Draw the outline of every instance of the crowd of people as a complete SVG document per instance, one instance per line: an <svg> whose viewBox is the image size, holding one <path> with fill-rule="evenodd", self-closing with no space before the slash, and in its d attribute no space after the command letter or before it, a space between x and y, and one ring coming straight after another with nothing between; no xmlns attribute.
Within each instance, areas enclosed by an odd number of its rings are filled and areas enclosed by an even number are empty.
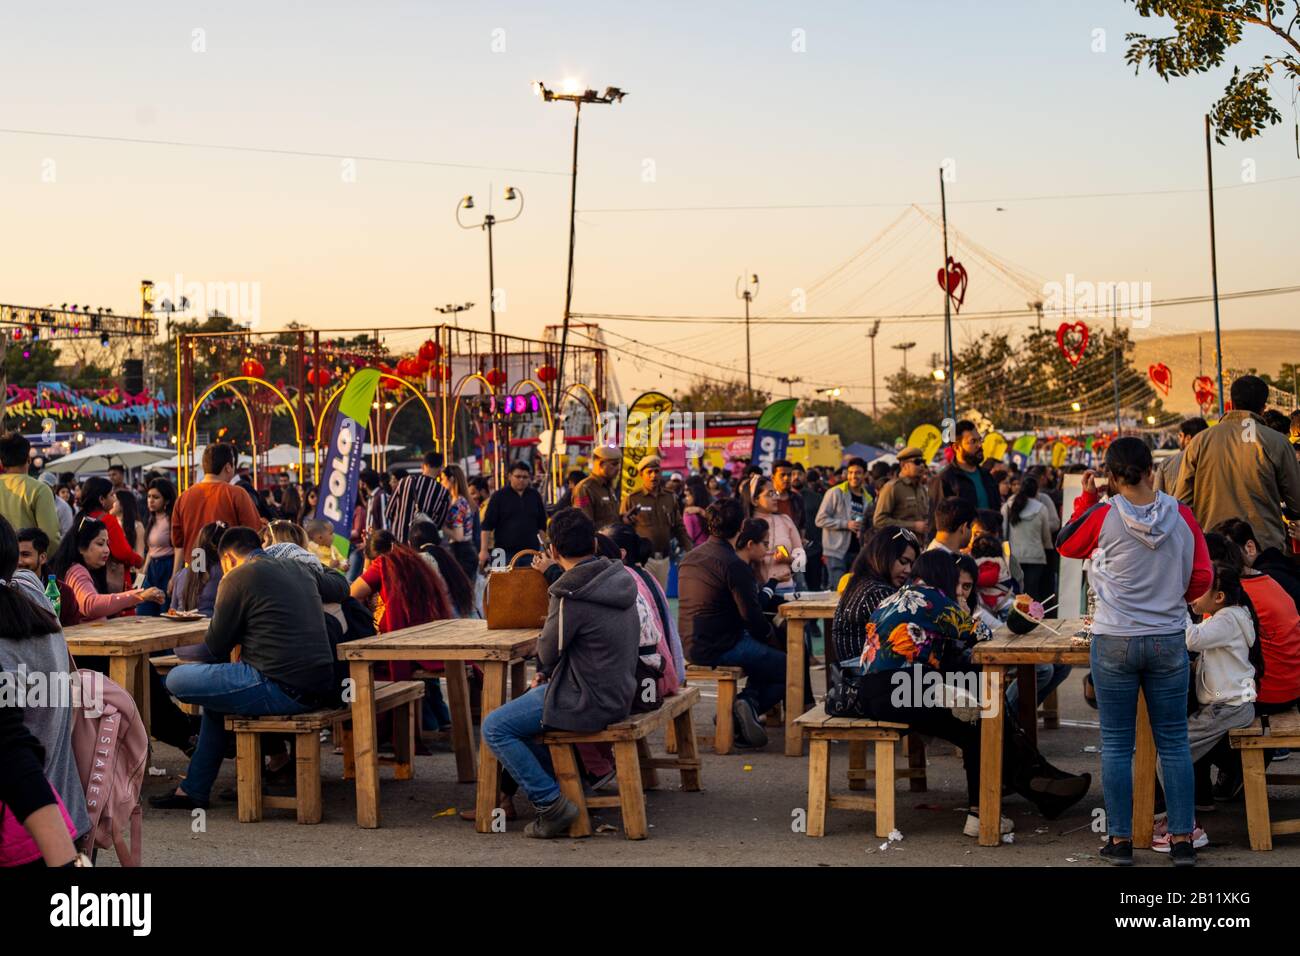
<svg viewBox="0 0 1300 956"><path fill-rule="evenodd" d="M1196 816L1240 795L1242 774L1226 734L1300 702L1300 525L1300 467L1290 438L1266 412L1265 384L1247 375L1232 384L1232 411L1213 429L1195 418L1182 425L1178 453L1157 469L1147 442L1128 436L1110 442L1103 465L1085 472L1070 514L1063 514L1064 472L986 460L976 424L958 421L942 465L932 468L921 448L902 448L892 463L851 458L840 468L806 468L796 462L672 474L655 455L635 463L635 487L625 490L619 449L596 447L589 472L566 475L562 500L548 509L540 474L523 459L510 464L498 489L431 451L416 472L362 470L344 550L333 524L316 517L316 491L279 474L270 488L255 489L228 444L205 448L201 478L180 494L166 475L146 474L133 486L121 467L80 481L28 474L29 442L19 434L0 436L0 611L0 666L53 672L70 667L60 628L112 616L191 612L211 619L204 644L180 650L191 663L150 679L153 734L187 752L191 763L178 788L150 800L159 809L205 808L230 745L223 716L297 713L338 701L343 683L337 643L440 619L481 617L490 570L525 561L546 575L550 599L533 689L490 714L482 733L506 770L499 802L511 818L521 788L537 814L527 834L550 838L566 832L578 809L561 795L548 754L534 742L540 729L595 730L643 705L642 686L670 694L684 680L686 663L743 667L747 682L732 707L738 744L758 749L768 742L763 717L785 696L786 666L781 605L799 592L840 592L824 641L828 686L852 685L861 715L903 723L956 744L963 754L970 809L964 832L976 835L980 734L952 708L901 702L893 691L908 670L971 674L973 647L1012 615L1021 595L1043 607L1057 595L1060 558L1084 559L1092 598L1089 693L1100 713L1109 860L1132 862L1132 753L1139 690L1144 692L1160 758L1162 809L1155 847L1188 864L1207 839ZM1018 687L1008 690L1003 782L1051 819L1086 795L1092 779L1052 767L1015 722ZM6 712L0 747L40 755L73 839L83 836L84 799L69 776L61 715L27 715L25 727ZM64 848L25 760L13 805L28 810L47 861L62 860ZM582 747L583 779L597 789L615 777L607 750ZM424 729L445 732L451 724L438 679L427 679ZM269 785L292 783L292 756L287 741L266 748ZM1039 702L1067 679L1068 666L1039 666ZM415 665L392 663L380 677L405 680ZM201 719L184 715L171 699L202 705ZM677 612L667 601L676 574Z"/></svg>

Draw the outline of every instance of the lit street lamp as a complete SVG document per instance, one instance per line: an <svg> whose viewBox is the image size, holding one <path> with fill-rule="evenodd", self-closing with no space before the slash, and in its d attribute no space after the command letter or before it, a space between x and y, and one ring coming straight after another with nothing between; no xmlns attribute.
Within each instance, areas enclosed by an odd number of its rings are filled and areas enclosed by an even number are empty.
<svg viewBox="0 0 1300 956"><path fill-rule="evenodd" d="M563 101L573 103L575 107L573 143L568 260L565 301L557 374L553 388L556 395L563 386L573 286L574 252L576 233L576 185L577 179L580 111L583 104L610 104L622 101L626 93L617 87L607 87L604 93L600 94L574 79L565 79L561 92L553 91L540 82L533 83L533 92L545 102Z"/></svg>

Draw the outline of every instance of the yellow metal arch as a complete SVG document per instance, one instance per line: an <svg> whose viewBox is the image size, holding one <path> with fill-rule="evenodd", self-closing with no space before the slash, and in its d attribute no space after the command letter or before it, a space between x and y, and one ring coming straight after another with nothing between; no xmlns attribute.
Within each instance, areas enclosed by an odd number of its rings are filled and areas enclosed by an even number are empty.
<svg viewBox="0 0 1300 956"><path fill-rule="evenodd" d="M188 460L189 448L184 435L178 435L177 458L178 465L177 472L177 487L179 492L185 490L189 485L192 465ZM250 443L253 454L253 478L256 485L257 469L257 447L256 432L251 411L246 398L243 393L232 385L227 388L232 392L245 412L250 434Z"/></svg>
<svg viewBox="0 0 1300 956"><path fill-rule="evenodd" d="M474 372L462 377L455 390L455 395L450 422L450 437L448 443L448 449L452 449L454 445L456 423L463 389L469 382L476 379L480 381L487 387L489 395L496 395L496 390L482 373Z"/></svg>
<svg viewBox="0 0 1300 956"><path fill-rule="evenodd" d="M212 385L195 401L193 409L182 431L182 436L178 451L178 462L183 458L185 468L187 473L192 466L190 459L192 452L196 418L204 402L217 390L241 381L264 386L276 394L289 410L295 427L295 436L299 452L299 475L302 476L304 465L304 450L301 432L301 425L287 395L274 385L262 378L240 375L224 379ZM255 431L252 441L254 449L254 484L256 484L256 444ZM237 390L233 389L243 402L243 396ZM252 422L250 413L250 432Z"/></svg>
<svg viewBox="0 0 1300 956"><path fill-rule="evenodd" d="M560 414L566 401L575 397L570 395L576 388L586 393L591 409L593 421L593 431L598 427L598 420L602 414L602 410L593 390L583 382L575 382L564 389L557 401L556 414Z"/></svg>
<svg viewBox="0 0 1300 956"><path fill-rule="evenodd" d="M315 422L313 443L314 465L314 483L319 485L319 476L321 465L320 447L323 423L326 416L348 384L349 380L342 383L329 395ZM441 450L437 424L431 407L422 391L404 379L393 375L385 375L400 383L402 387L412 392L412 396L420 401L426 412L431 429L431 434L435 450ZM394 413L410 401L409 397L394 409ZM387 431L382 443L387 445ZM372 435L375 429L371 429Z"/></svg>

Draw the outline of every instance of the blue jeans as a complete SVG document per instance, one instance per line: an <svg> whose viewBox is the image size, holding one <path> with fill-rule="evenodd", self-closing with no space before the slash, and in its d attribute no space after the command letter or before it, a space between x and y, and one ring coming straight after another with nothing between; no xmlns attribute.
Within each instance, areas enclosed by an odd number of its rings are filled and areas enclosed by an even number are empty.
<svg viewBox="0 0 1300 956"><path fill-rule="evenodd" d="M1046 698L1062 683L1072 670L1071 665L1057 664L1036 664L1035 668L1037 704L1041 705ZM1009 685L1006 692L1007 704L1013 713L1017 712L1019 691L1018 680L1013 680Z"/></svg>
<svg viewBox="0 0 1300 956"><path fill-rule="evenodd" d="M1102 781L1107 813L1107 833L1116 838L1132 838L1132 757L1135 749L1138 688L1144 693L1165 787L1170 834L1190 834L1194 826L1194 775L1188 738L1187 707L1189 661L1183 632L1129 637L1094 634L1090 650L1090 661L1098 704L1102 742Z"/></svg>
<svg viewBox="0 0 1300 956"><path fill-rule="evenodd" d="M543 710L547 685L543 684L491 711L482 721L482 739L536 807L546 807L560 797L560 789L554 777L548 749L535 739L542 731Z"/></svg>
<svg viewBox="0 0 1300 956"><path fill-rule="evenodd" d="M830 555L825 555L825 564L827 579L824 583L825 590L836 591L840 579L849 569L848 556L835 557Z"/></svg>
<svg viewBox="0 0 1300 956"><path fill-rule="evenodd" d="M364 570L365 550L363 546L357 546L351 549L348 555L346 577L350 584L360 577Z"/></svg>
<svg viewBox="0 0 1300 956"><path fill-rule="evenodd" d="M198 743L181 788L195 801L206 802L225 756L227 741L224 719L229 714L256 716L297 714L312 708L290 697L280 686L249 665L242 663L189 664L171 669L166 678L167 690L181 701L202 705L203 711Z"/></svg>
<svg viewBox="0 0 1300 956"><path fill-rule="evenodd" d="M758 641L744 631L735 645L717 656L716 664L742 667L747 678L745 688L737 697L753 707L757 715L764 714L784 698L786 675L786 654Z"/></svg>

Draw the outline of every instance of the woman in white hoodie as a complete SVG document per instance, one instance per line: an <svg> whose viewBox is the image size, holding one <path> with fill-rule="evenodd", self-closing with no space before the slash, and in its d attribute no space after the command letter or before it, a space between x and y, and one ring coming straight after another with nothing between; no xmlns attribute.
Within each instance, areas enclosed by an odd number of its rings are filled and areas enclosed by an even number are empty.
<svg viewBox="0 0 1300 956"><path fill-rule="evenodd" d="M1010 546L1012 554L1023 569L1025 591L1037 601L1045 601L1054 591L1047 554L1054 546L1053 537L1054 529L1049 510L1041 501L1037 480L1027 475L1021 482L1018 492L1003 506L1004 536Z"/></svg>

